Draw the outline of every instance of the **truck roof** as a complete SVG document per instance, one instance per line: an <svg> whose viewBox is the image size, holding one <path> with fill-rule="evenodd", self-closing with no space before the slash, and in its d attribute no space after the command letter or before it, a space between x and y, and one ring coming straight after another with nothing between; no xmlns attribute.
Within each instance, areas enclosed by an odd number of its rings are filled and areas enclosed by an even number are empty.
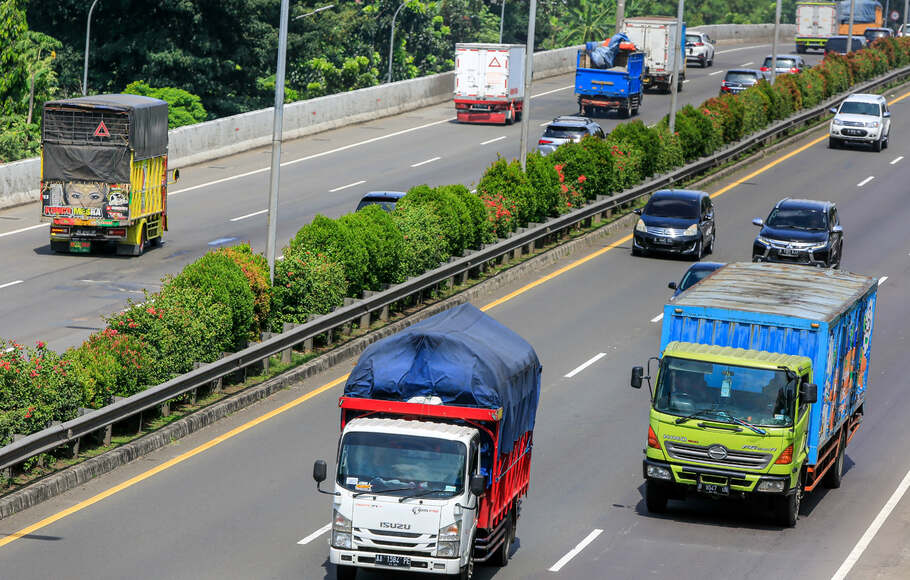
<svg viewBox="0 0 910 580"><path fill-rule="evenodd" d="M804 319L809 319L829 322L835 319L877 283L876 279L833 269L823 269L798 265L767 263L731 263L717 270L678 297L673 306L680 307L684 306L759 312Z"/></svg>
<svg viewBox="0 0 910 580"><path fill-rule="evenodd" d="M783 366L794 368L811 366L811 361L809 357L738 348L677 341L673 341L666 346L665 353L672 350L672 355L690 356L694 358L709 356L714 360L736 364L747 361L754 366L773 369Z"/></svg>
<svg viewBox="0 0 910 580"><path fill-rule="evenodd" d="M435 437L468 442L478 430L468 427L449 423L403 419L383 418L357 418L347 423L344 431L375 432L381 432L386 433L392 431L408 435L428 437Z"/></svg>

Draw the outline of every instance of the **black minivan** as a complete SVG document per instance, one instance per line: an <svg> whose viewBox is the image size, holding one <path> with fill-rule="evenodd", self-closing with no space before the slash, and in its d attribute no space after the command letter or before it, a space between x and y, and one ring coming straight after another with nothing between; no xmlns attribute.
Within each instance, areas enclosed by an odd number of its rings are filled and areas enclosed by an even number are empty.
<svg viewBox="0 0 910 580"><path fill-rule="evenodd" d="M847 35L830 36L826 42L824 48L824 54L834 53L843 55L847 53ZM864 36L853 35L852 40L852 52L861 50L867 47L868 43Z"/></svg>
<svg viewBox="0 0 910 580"><path fill-rule="evenodd" d="M654 193L644 208L635 210L640 217L634 227L632 253L637 256L650 252L659 252L687 256L699 260L707 253L713 253L716 238L714 205L710 197L705 191L687 190L661 190Z"/></svg>

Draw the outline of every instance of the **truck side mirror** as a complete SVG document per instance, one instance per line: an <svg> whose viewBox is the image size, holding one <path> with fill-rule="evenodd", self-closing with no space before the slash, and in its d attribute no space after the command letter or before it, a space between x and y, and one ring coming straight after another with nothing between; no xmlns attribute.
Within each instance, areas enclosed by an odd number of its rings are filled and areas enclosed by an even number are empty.
<svg viewBox="0 0 910 580"><path fill-rule="evenodd" d="M641 388L643 375L643 367L639 366L635 366L632 370L630 383L632 388L639 389Z"/></svg>
<svg viewBox="0 0 910 580"><path fill-rule="evenodd" d="M817 385L813 383L807 383L805 382L801 384L800 395L801 401L806 403L813 404L817 402L818 396L817 389Z"/></svg>
<svg viewBox="0 0 910 580"><path fill-rule="evenodd" d="M480 474L471 475L469 482L469 489L472 494L476 496L480 496L484 493L486 486L485 477Z"/></svg>
<svg viewBox="0 0 910 580"><path fill-rule="evenodd" d="M327 474L327 466L325 461L320 459L314 462L313 471L313 478L317 484L321 483L326 480Z"/></svg>

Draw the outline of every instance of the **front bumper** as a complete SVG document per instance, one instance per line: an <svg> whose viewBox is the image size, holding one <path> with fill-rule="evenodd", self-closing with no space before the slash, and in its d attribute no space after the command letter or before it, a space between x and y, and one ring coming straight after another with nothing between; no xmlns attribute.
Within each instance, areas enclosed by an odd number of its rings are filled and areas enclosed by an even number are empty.
<svg viewBox="0 0 910 580"><path fill-rule="evenodd" d="M409 557L412 565L409 569L379 565L375 563L377 552L361 550L350 550L340 549L330 546L330 562L336 565L344 565L383 570L393 570L399 572L408 571L413 572L446 575L454 575L460 571L460 558L442 558L412 555L406 552L397 553L394 555Z"/></svg>
<svg viewBox="0 0 910 580"><path fill-rule="evenodd" d="M791 478L786 475L780 475L746 472L737 470L702 467L694 465L673 463L647 458L643 459L643 477L647 480L651 480L673 488L677 495L684 495L688 492L696 493L698 482L729 486L731 495L736 494L742 496L749 494L756 494L765 496L786 495L795 491L790 486ZM779 487L782 491L758 491L758 486L763 481L776 483L775 487ZM650 465L653 472L669 470L672 480L648 475Z"/></svg>
<svg viewBox="0 0 910 580"><path fill-rule="evenodd" d="M829 127L829 136L846 141L868 143L873 143L877 141L881 138L882 127L866 127L836 126L832 124Z"/></svg>
<svg viewBox="0 0 910 580"><path fill-rule="evenodd" d="M682 255L694 255L697 251L697 247L700 235L686 236L664 237L642 232L635 231L633 237L633 243L635 248L640 250L652 252L661 252Z"/></svg>
<svg viewBox="0 0 910 580"><path fill-rule="evenodd" d="M756 241L753 245L752 262L765 262L799 264L821 267L827 267L830 249L826 246L824 249L811 250L805 249L790 250L783 248L779 248L772 246L768 246Z"/></svg>

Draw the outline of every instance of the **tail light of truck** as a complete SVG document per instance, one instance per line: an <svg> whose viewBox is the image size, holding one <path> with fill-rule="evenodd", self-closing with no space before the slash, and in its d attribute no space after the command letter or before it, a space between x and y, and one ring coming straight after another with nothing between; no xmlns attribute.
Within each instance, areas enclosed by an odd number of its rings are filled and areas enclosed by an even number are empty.
<svg viewBox="0 0 910 580"><path fill-rule="evenodd" d="M653 448L660 450L661 448L659 441L656 434L651 426L649 424L648 435L648 447Z"/></svg>
<svg viewBox="0 0 910 580"><path fill-rule="evenodd" d="M775 462L775 464L788 464L792 463L793 455L793 445L791 444L783 451L779 457Z"/></svg>
<svg viewBox="0 0 910 580"><path fill-rule="evenodd" d="M113 228L108 230L108 235L115 237L121 237L126 238L126 228Z"/></svg>
<svg viewBox="0 0 910 580"><path fill-rule="evenodd" d="M539 144L552 144L553 142L553 141L545 139L540 139L538 143Z"/></svg>
<svg viewBox="0 0 910 580"><path fill-rule="evenodd" d="M65 235L69 233L69 227L51 226L50 231L51 235L57 234L60 235Z"/></svg>

